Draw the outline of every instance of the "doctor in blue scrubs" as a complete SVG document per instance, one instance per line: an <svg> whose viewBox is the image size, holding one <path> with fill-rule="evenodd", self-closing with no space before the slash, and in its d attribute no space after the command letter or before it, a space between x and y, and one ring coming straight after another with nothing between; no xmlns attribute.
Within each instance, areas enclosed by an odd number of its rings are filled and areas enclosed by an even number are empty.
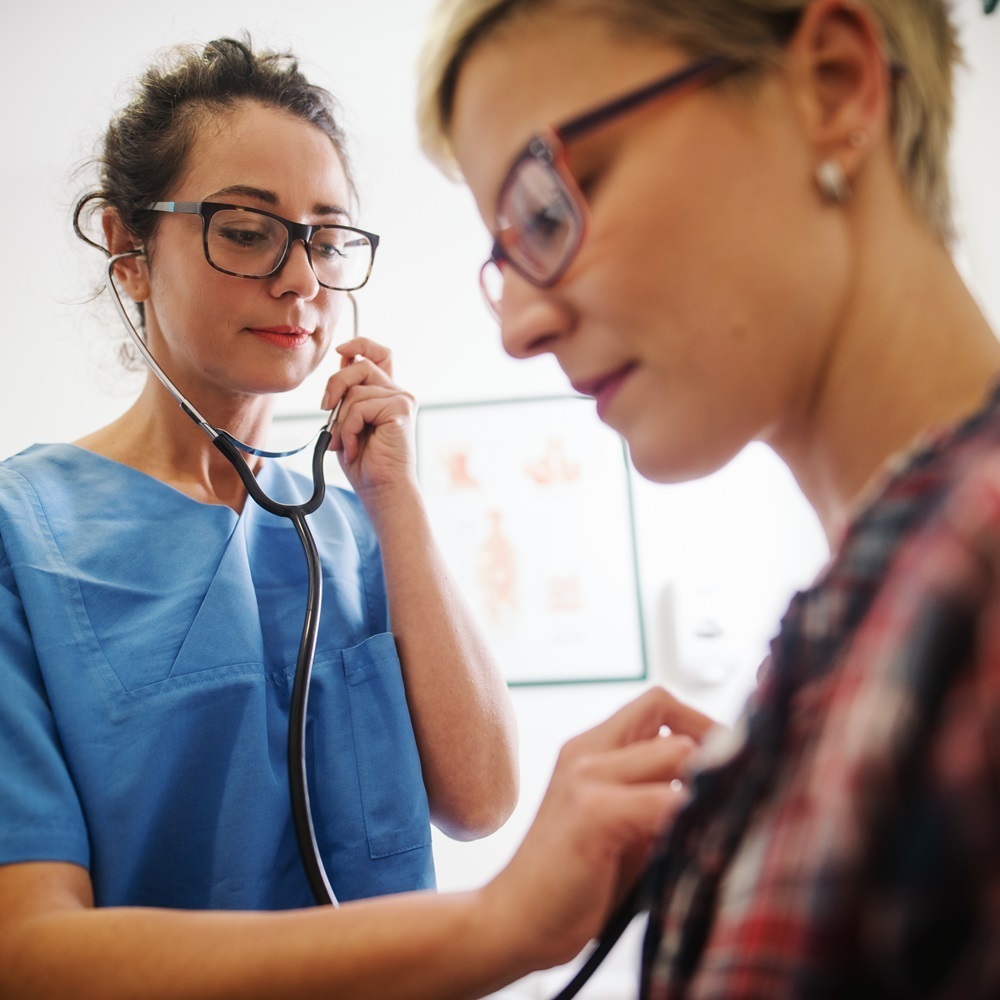
<svg viewBox="0 0 1000 1000"><path fill-rule="evenodd" d="M87 195L112 253L142 246L145 254L119 264L118 283L142 310L145 340L160 365L212 424L264 447L275 394L294 388L334 350L341 356L322 403L342 406L332 441L355 492L333 490L311 520L326 581L310 702L308 752L317 835L336 895L343 900L434 886L429 821L457 839L481 837L505 821L516 799L515 733L506 689L436 552L415 480L412 439L413 399L393 382L390 353L369 340L334 341L347 293L324 286L338 283L339 239L352 239L355 282L365 280L374 252L353 228L321 230L306 242L293 238L281 221L356 227L342 137L327 93L310 87L290 61L225 40L152 70L106 133L98 187ZM307 590L305 561L292 523L258 509L228 463L151 374L133 406L116 421L71 444L36 445L0 467L0 862L59 861L85 870L97 906L276 909L304 905L311 898L292 827L285 763L289 701ZM312 488L275 463L255 460L264 491L280 499L308 496ZM267 240L288 247L266 277L235 275ZM149 208L166 201L214 205L198 214Z"/></svg>
<svg viewBox="0 0 1000 1000"><path fill-rule="evenodd" d="M84 196L111 254L142 249L117 264L117 284L141 311L144 340L164 371L209 422L256 448L265 447L274 394L297 387L334 349L342 359L319 404L339 410L331 439L354 492L332 491L311 520L326 578L306 741L317 836L340 908L314 907L292 825L286 769L289 700L308 580L295 529L251 503L235 471L153 375L123 417L71 444L39 444L0 464L0 996L78 998L460 998L488 993L536 968L569 960L595 933L647 855L655 832L684 797L674 783L694 743L662 732L691 727L664 691L650 691L565 747L535 824L508 866L477 892L434 894L429 822L457 838L480 837L504 822L516 798L515 736L506 689L437 553L415 480L412 437L413 400L393 382L389 351L361 337L337 346L334 334L347 294L337 276L365 240L353 211L353 190L330 97L304 80L293 60L225 39L152 67L106 133L97 187ZM281 499L311 492L282 466L252 460L264 490ZM243 264L262 243L278 249L269 268Z"/></svg>

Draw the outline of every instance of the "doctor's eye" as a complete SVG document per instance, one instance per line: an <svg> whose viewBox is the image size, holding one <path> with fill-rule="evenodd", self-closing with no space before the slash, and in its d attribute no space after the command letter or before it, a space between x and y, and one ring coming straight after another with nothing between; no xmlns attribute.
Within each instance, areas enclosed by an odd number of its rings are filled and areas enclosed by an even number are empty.
<svg viewBox="0 0 1000 1000"><path fill-rule="evenodd" d="M335 260L346 256L349 245L341 238L327 234L318 233L311 241L312 252L327 260Z"/></svg>
<svg viewBox="0 0 1000 1000"><path fill-rule="evenodd" d="M264 224L243 221L219 222L213 229L214 237L229 244L232 248L252 250L269 248L275 243L276 235L272 228Z"/></svg>

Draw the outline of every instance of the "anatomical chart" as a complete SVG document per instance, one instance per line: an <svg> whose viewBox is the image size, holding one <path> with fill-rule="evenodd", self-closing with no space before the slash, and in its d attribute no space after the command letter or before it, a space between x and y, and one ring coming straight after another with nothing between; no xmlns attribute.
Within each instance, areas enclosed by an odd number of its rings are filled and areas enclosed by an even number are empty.
<svg viewBox="0 0 1000 1000"><path fill-rule="evenodd" d="M592 401L574 396L421 407L417 425L419 475L435 529L449 565L483 627L510 683L520 684L643 678L646 672L628 466L621 438L597 419Z"/></svg>

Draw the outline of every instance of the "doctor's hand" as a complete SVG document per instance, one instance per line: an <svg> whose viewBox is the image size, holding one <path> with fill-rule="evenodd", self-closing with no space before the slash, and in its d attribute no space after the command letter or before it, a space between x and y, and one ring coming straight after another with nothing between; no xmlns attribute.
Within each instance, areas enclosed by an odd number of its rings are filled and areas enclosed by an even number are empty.
<svg viewBox="0 0 1000 1000"><path fill-rule="evenodd" d="M685 764L697 743L690 737L661 729L688 723L684 707L664 690L652 688L603 723L566 743L534 823L508 866L483 889L496 926L516 936L512 950L532 958L534 969L568 962L592 939L641 873L659 833L686 801Z"/></svg>
<svg viewBox="0 0 1000 1000"><path fill-rule="evenodd" d="M413 489L416 481L413 419L416 411L415 399L392 380L392 357L389 349L367 338L357 337L335 348L341 356L341 369L328 380L322 406L326 411L341 405L332 429L330 449L336 451L347 478L361 499L401 485Z"/></svg>

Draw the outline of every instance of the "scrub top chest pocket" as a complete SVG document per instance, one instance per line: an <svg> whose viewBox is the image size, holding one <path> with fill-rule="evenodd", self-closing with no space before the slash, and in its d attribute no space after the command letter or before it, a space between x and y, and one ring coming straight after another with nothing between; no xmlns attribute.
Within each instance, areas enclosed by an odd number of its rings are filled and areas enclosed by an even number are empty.
<svg viewBox="0 0 1000 1000"><path fill-rule="evenodd" d="M347 700L364 824L371 858L378 859L422 848L430 848L429 811L416 744L409 715L395 643L391 634L382 633L355 647L343 650L339 654L346 683ZM323 763L317 760L316 771L317 814L337 809L335 800L327 806L322 804L322 785ZM314 726L321 727L324 713L318 712Z"/></svg>

